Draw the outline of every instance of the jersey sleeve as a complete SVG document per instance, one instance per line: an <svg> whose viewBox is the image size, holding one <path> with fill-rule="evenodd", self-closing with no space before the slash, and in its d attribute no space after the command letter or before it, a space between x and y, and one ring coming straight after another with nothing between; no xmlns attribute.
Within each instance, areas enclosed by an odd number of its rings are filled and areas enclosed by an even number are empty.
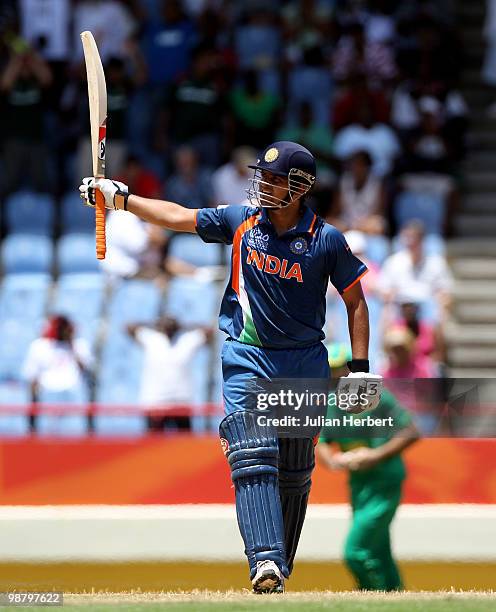
<svg viewBox="0 0 496 612"><path fill-rule="evenodd" d="M196 231L205 243L219 243L232 244L234 234L236 230L246 217L248 207L240 206L220 206L216 208L207 208L199 209L196 215Z"/></svg>
<svg viewBox="0 0 496 612"><path fill-rule="evenodd" d="M368 271L367 266L352 253L342 233L335 228L329 226L325 236L326 243L327 271L331 282L336 288L341 295L362 278Z"/></svg>

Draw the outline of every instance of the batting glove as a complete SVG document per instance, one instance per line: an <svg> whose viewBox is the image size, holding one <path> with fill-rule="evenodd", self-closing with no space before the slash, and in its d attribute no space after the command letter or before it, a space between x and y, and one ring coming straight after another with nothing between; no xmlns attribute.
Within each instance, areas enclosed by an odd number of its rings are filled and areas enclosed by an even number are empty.
<svg viewBox="0 0 496 612"><path fill-rule="evenodd" d="M349 413L356 414L375 409L380 401L383 385L383 380L382 376L368 373L369 372L353 372L348 375L339 379L336 391L337 401L338 408Z"/></svg>
<svg viewBox="0 0 496 612"><path fill-rule="evenodd" d="M97 189L103 194L105 201L105 208L115 210L127 210L128 186L121 182L102 178L96 179L92 177L85 177L79 188L80 196L83 200L84 204L94 208L96 204L95 191Z"/></svg>

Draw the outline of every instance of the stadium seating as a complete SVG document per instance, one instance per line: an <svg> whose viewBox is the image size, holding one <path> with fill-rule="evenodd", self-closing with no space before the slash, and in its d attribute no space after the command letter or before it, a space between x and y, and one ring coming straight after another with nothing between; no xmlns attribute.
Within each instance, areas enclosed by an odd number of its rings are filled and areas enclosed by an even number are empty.
<svg viewBox="0 0 496 612"><path fill-rule="evenodd" d="M0 380L0 405L1 409L0 416L0 437L9 437L24 436L28 434L29 426L27 414L30 403L30 395L28 387L25 383L17 380ZM8 407L14 407L9 412Z"/></svg>
<svg viewBox="0 0 496 612"><path fill-rule="evenodd" d="M195 266L204 266L219 265L221 262L221 250L222 246L218 244L209 244L205 243L196 236L191 234L181 234L173 236L171 240L169 251L169 255L187 262Z"/></svg>
<svg viewBox="0 0 496 612"><path fill-rule="evenodd" d="M97 435L108 437L116 436L121 437L136 436L143 435L146 431L146 420L144 416L138 414L130 415L118 414L106 415L102 414L94 417L94 430Z"/></svg>
<svg viewBox="0 0 496 612"><path fill-rule="evenodd" d="M72 437L80 437L86 435L88 431L88 420L83 410L76 412L68 412L68 414L60 415L42 414L38 417L36 425L36 431L38 435L43 436Z"/></svg>
<svg viewBox="0 0 496 612"><path fill-rule="evenodd" d="M53 245L51 240L47 236L28 234L11 234L6 237L2 244L1 251L2 266L5 274L32 273L47 273L51 271L53 259Z"/></svg>
<svg viewBox="0 0 496 612"><path fill-rule="evenodd" d="M45 310L50 282L50 277L45 274L11 274L4 277L0 285L0 322L17 321L25 325L32 326L40 326Z"/></svg>
<svg viewBox="0 0 496 612"><path fill-rule="evenodd" d="M81 199L78 192L75 190L69 192L63 197L61 203L62 211L62 233L89 233L93 234L95 230L95 213L91 208L81 205Z"/></svg>
<svg viewBox="0 0 496 612"><path fill-rule="evenodd" d="M161 291L153 281L142 279L133 279L122 281L115 289L108 308L108 320L111 327L120 331L122 331L125 325L131 323L142 323L155 321L160 312L160 305L162 297Z"/></svg>
<svg viewBox="0 0 496 612"><path fill-rule="evenodd" d="M376 264L381 265L390 253L391 247L390 240L384 236L376 235L368 235L367 238L366 253L367 259Z"/></svg>
<svg viewBox="0 0 496 612"><path fill-rule="evenodd" d="M419 220L424 224L427 234L442 235L446 212L446 199L440 195L428 192L404 191L399 194L395 201L393 210L396 224L398 228L413 220Z"/></svg>
<svg viewBox="0 0 496 612"><path fill-rule="evenodd" d="M141 279L126 280L116 287L108 307L108 325L100 363L96 399L98 403L114 405L132 405L138 402L139 389L142 367L142 353L138 345L127 335L125 328L128 323L151 323L157 319L160 311L161 291L152 281ZM139 415L99 415L95 420L95 429L99 434L107 435L117 431L127 435L133 435L141 432L144 427L144 419Z"/></svg>
<svg viewBox="0 0 496 612"><path fill-rule="evenodd" d="M9 233L35 234L49 236L53 235L54 217L54 202L50 195L36 193L29 191L19 191L8 197L5 203L7 228Z"/></svg>
<svg viewBox="0 0 496 612"><path fill-rule="evenodd" d="M100 270L99 264L95 254L95 239L93 235L81 233L71 233L61 237L57 245L57 265L59 273L63 274L76 273L94 273Z"/></svg>
<svg viewBox="0 0 496 612"><path fill-rule="evenodd" d="M15 413L11 414L0 414L0 436L3 438L19 437L26 436L29 432L29 422L27 416L24 414ZM5 403L14 405L13 401ZM0 401L0 405L4 405L4 401ZM0 396L3 390L0 387ZM18 401L16 404L19 405Z"/></svg>
<svg viewBox="0 0 496 612"><path fill-rule="evenodd" d="M192 278L186 277L176 277L170 282L166 300L166 307L167 313L176 318L182 325L212 325L218 313L220 295L220 290L215 284L199 282Z"/></svg>
<svg viewBox="0 0 496 612"><path fill-rule="evenodd" d="M2 347L0 359L0 380L20 380L23 363L30 345L33 340L38 336L39 330L38 326L31 324L28 320L18 319L9 319L0 321L0 336L2 339Z"/></svg>
<svg viewBox="0 0 496 612"><path fill-rule="evenodd" d="M101 319L104 300L105 282L104 275L99 273L88 274L80 273L60 275L53 296L50 310L54 313L68 316L75 324L77 336L85 338L92 347L95 343L101 325Z"/></svg>

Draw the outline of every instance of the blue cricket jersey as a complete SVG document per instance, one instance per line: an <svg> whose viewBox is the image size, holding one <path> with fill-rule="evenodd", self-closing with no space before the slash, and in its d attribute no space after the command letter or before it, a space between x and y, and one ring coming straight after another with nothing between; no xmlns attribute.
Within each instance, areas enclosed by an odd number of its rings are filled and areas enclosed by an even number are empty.
<svg viewBox="0 0 496 612"><path fill-rule="evenodd" d="M220 242L233 245L230 281L224 295L220 310L219 327L233 339L247 344L271 348L292 348L309 346L324 339L326 296L329 279L341 294L354 285L367 271L366 265L352 254L342 234L333 226L326 223L307 207L297 226L278 236L265 210L247 206L224 206L226 207L198 209L195 226L199 235L205 242Z"/></svg>

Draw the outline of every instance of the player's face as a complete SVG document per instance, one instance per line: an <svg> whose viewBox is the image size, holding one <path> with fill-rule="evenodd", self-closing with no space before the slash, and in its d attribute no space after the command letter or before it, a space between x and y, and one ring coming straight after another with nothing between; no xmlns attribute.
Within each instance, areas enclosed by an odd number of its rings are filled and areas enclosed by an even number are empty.
<svg viewBox="0 0 496 612"><path fill-rule="evenodd" d="M267 171L263 170L261 174L262 176L262 181L260 187L260 191L264 194L280 200L284 200L288 193L288 179L284 176L279 176Z"/></svg>

